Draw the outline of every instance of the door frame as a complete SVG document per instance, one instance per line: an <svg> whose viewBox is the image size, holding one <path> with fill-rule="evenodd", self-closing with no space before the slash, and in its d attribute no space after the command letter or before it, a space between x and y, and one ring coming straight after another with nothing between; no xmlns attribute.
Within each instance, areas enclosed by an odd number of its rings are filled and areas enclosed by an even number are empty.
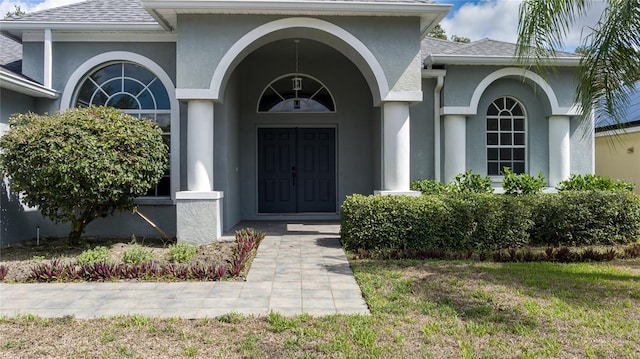
<svg viewBox="0 0 640 359"><path fill-rule="evenodd" d="M254 206L254 212L257 216L296 217L302 217L318 215L322 216L333 215L337 215L339 206L339 160L339 129L337 123L305 123L280 122L276 123L260 123L255 125L254 132L254 171L255 175L254 184L255 199ZM335 131L335 178L335 212L319 212L287 213L271 213L259 212L259 184L258 175L259 177L258 130L262 128L305 128L334 129Z"/></svg>

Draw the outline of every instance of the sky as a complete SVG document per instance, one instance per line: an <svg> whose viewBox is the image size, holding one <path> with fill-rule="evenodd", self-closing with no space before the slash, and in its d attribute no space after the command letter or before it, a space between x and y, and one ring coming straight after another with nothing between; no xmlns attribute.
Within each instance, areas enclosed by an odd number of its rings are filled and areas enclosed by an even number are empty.
<svg viewBox="0 0 640 359"><path fill-rule="evenodd" d="M521 0L434 0L438 3L452 4L453 8L441 24L449 36L455 35L469 38L474 41L486 38L515 43L517 35L518 11ZM595 0L587 16L572 28L565 40L565 50L572 51L581 43L581 37L589 34L589 28L596 24L604 8L604 0ZM31 12L82 1L83 0L0 0L0 17L4 16L8 11L14 11L14 5L20 5L23 11Z"/></svg>

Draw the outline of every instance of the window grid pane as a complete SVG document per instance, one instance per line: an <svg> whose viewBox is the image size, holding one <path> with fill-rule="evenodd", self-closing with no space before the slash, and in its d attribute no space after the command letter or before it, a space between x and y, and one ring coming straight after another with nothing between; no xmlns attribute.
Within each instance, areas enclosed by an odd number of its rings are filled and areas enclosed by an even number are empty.
<svg viewBox="0 0 640 359"><path fill-rule="evenodd" d="M509 167L515 174L520 174L526 172L526 118L524 109L519 101L510 97L501 97L492 102L487 110L486 125L487 155L487 169L488 175L495 176L501 175L504 167Z"/></svg>

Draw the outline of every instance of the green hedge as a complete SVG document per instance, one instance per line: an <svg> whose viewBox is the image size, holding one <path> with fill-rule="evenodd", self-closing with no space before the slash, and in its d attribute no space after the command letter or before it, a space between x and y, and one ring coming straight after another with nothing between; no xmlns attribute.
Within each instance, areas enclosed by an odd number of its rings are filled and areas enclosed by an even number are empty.
<svg viewBox="0 0 640 359"><path fill-rule="evenodd" d="M535 224L530 233L532 244L541 245L589 245L627 243L637 241L640 235L640 197L626 190L618 191L564 191L557 194L547 194L531 197L535 207L533 220Z"/></svg>
<svg viewBox="0 0 640 359"><path fill-rule="evenodd" d="M531 243L542 245L550 244L567 245L625 243L636 241L640 233L640 200L630 192L565 192L567 193L517 196L472 193L458 194L424 195L420 197L355 195L347 197L341 208L341 235L343 244L347 250L423 249L471 250L515 248Z"/></svg>

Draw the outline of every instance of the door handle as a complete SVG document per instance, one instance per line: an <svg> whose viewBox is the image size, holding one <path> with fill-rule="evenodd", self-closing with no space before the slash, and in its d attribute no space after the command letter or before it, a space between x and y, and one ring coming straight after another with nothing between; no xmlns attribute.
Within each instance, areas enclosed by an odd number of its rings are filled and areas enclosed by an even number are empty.
<svg viewBox="0 0 640 359"><path fill-rule="evenodd" d="M296 166L292 166L291 170L292 172L292 183L294 187L296 185L296 181L297 173Z"/></svg>

